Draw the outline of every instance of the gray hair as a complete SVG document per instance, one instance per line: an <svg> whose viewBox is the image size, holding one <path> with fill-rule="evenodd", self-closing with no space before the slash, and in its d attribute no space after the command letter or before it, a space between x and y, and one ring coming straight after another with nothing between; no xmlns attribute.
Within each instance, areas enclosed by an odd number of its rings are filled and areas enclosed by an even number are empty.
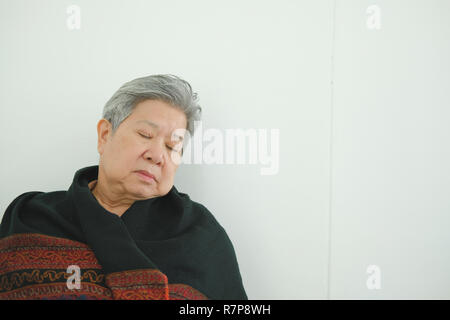
<svg viewBox="0 0 450 320"><path fill-rule="evenodd" d="M180 109L185 113L187 120L187 129L192 137L194 133L194 121L200 120L202 109L198 104L197 93L193 92L190 84L186 81L174 75L168 74L158 74L135 79L122 85L107 102L103 110L103 117L112 124L112 134L114 134L121 123L130 115L137 104L145 100L160 100Z"/></svg>

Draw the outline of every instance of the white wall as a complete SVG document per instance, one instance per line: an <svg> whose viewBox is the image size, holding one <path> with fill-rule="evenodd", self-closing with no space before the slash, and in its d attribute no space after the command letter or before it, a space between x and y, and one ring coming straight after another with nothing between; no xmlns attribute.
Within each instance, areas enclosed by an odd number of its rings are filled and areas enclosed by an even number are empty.
<svg viewBox="0 0 450 320"><path fill-rule="evenodd" d="M189 81L199 96L204 111L203 129L279 129L279 170L277 175L260 175L261 164L219 165L182 164L174 185L210 209L227 231L234 244L248 296L252 299L450 299L449 253L450 199L449 141L450 99L450 1L285 0L271 1L199 1L124 1L0 0L0 178L0 216L14 198L23 192L67 190L77 169L98 163L96 125L106 101L125 82L140 76L161 73L173 73ZM77 4L81 10L81 30L69 30L66 25L68 5ZM371 275L366 272L369 265L379 266L381 288L369 289L366 284ZM366 23L374 14L365 10L375 4L381 11L381 29L371 30Z"/></svg>
<svg viewBox="0 0 450 320"><path fill-rule="evenodd" d="M333 116L331 199L332 212L330 293L333 298L417 299L450 298L450 256L448 248L450 244L450 167L450 1L359 1L337 1L336 14ZM376 2L381 10L381 30L368 30L362 19L365 9ZM368 290L366 286L366 267L373 264L380 267L382 280L380 290Z"/></svg>

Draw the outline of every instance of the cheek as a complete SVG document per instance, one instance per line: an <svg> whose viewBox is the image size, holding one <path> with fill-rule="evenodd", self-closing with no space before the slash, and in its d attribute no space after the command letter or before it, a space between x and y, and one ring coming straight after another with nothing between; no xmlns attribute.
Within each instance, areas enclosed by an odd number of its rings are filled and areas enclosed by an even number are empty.
<svg viewBox="0 0 450 320"><path fill-rule="evenodd" d="M144 152L145 152L145 148L142 144L136 143L136 141L131 140L129 141L124 141L119 145L117 147L115 151L117 157L125 159L130 159L135 158L139 156Z"/></svg>
<svg viewBox="0 0 450 320"><path fill-rule="evenodd" d="M172 183L173 180L175 175L176 170L176 166L172 163L168 163L165 167L163 172L164 176L164 179L166 183Z"/></svg>
<svg viewBox="0 0 450 320"><path fill-rule="evenodd" d="M170 152L168 155L168 164L172 167L174 168L171 170L176 170L179 166L181 164L181 160L182 158L181 154L177 154L172 156L172 155Z"/></svg>
<svg viewBox="0 0 450 320"><path fill-rule="evenodd" d="M143 151L142 147L130 141L130 142L123 141L123 143L117 143L112 147L110 149L108 153L107 160L110 166L114 167L114 171L118 173L121 177L127 174L131 170L129 169L134 169L137 160Z"/></svg>

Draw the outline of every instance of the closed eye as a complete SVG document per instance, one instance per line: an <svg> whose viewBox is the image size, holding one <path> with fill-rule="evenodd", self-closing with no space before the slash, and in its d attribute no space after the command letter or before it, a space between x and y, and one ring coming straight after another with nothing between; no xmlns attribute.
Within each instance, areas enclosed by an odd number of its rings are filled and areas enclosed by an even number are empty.
<svg viewBox="0 0 450 320"><path fill-rule="evenodd" d="M139 135L147 139L151 139L152 137L151 136L147 136L140 133L139 134ZM169 146L166 145L166 147L170 150L175 150Z"/></svg>
<svg viewBox="0 0 450 320"><path fill-rule="evenodd" d="M151 137L144 135L140 133L139 134L139 135L145 138L150 139Z"/></svg>

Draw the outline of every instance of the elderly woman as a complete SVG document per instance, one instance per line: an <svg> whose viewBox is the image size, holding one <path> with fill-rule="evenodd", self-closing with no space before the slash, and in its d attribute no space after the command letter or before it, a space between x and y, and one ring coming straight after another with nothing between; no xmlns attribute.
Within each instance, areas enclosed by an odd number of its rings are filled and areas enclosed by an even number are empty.
<svg viewBox="0 0 450 320"><path fill-rule="evenodd" d="M14 199L5 212L0 227L0 299L156 299L169 300L192 299L247 299L233 246L225 231L207 208L174 188L174 179L181 155L184 135L173 133L186 131L193 136L194 121L200 119L201 109L189 83L173 75L154 75L136 79L124 84L105 105L102 118L97 124L99 165L82 168L75 173L72 183L67 191L43 192L27 192Z"/></svg>

